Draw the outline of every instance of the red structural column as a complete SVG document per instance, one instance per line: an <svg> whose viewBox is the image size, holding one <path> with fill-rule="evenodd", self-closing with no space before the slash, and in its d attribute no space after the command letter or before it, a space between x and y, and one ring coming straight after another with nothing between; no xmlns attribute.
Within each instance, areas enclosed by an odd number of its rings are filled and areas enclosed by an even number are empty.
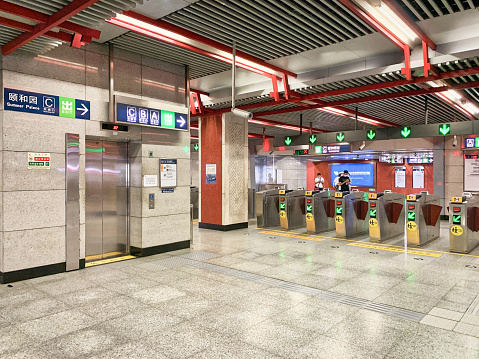
<svg viewBox="0 0 479 359"><path fill-rule="evenodd" d="M217 115L202 117L201 121L200 132L201 178L201 192L200 215L200 227L207 228L222 227L222 216L223 212L222 205L222 114ZM216 183L206 183L206 164L216 164Z"/></svg>

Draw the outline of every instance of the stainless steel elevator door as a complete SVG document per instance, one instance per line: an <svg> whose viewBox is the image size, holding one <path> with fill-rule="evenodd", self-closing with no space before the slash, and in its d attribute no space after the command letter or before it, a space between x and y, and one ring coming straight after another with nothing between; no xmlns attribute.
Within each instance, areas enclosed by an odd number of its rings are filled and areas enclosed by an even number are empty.
<svg viewBox="0 0 479 359"><path fill-rule="evenodd" d="M128 253L128 149L127 143L87 140L85 154L85 214L86 260L91 261L121 255Z"/></svg>

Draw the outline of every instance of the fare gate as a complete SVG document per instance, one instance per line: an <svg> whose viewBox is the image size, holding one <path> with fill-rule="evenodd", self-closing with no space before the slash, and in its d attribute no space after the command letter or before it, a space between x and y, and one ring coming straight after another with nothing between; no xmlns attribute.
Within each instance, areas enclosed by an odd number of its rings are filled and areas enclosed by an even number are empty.
<svg viewBox="0 0 479 359"><path fill-rule="evenodd" d="M383 192L385 193L369 193L369 234L370 242L379 243L397 236L404 235L405 212L404 211L405 195L388 191Z"/></svg>
<svg viewBox="0 0 479 359"><path fill-rule="evenodd" d="M277 227L280 225L279 208L279 191L281 190L275 189L270 190L257 192L255 198L256 203L255 206L257 221L257 227L260 228Z"/></svg>
<svg viewBox="0 0 479 359"><path fill-rule="evenodd" d="M305 218L305 205L306 199L304 190L279 190L279 209L280 225L282 230L288 230L305 227L306 223Z"/></svg>
<svg viewBox="0 0 479 359"><path fill-rule="evenodd" d="M335 225L337 237L347 238L359 234L366 233L368 230L368 206L367 197L364 192L355 191L351 192L335 192Z"/></svg>
<svg viewBox="0 0 479 359"><path fill-rule="evenodd" d="M450 213L449 220L449 227L450 251L460 253L468 253L479 245L479 195L473 195L469 193L465 193L459 197L452 197L450 202L449 209Z"/></svg>
<svg viewBox="0 0 479 359"><path fill-rule="evenodd" d="M335 209L334 198L335 192L329 190L317 191L306 191L306 224L307 232L311 234L335 230L335 225L334 217L335 215Z"/></svg>
<svg viewBox="0 0 479 359"><path fill-rule="evenodd" d="M419 194L407 195L406 202L407 206L406 229L408 246L421 246L429 242L438 238L440 234L440 223L439 218L442 207L440 204L440 197L437 195L432 195L426 192L422 192Z"/></svg>

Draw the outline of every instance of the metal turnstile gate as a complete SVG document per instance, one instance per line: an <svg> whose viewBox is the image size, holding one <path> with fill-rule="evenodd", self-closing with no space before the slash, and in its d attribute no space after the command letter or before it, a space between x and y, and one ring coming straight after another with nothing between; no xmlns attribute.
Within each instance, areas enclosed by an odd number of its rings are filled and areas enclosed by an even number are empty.
<svg viewBox="0 0 479 359"><path fill-rule="evenodd" d="M335 223L334 219L335 211L334 197L335 191L324 190L322 191L306 191L306 227L308 233L318 233L327 231L331 231L335 229Z"/></svg>
<svg viewBox="0 0 479 359"><path fill-rule="evenodd" d="M367 197L364 192L356 191L351 192L335 192L335 224L337 237L347 238L359 234L366 233L368 230L368 206Z"/></svg>
<svg viewBox="0 0 479 359"><path fill-rule="evenodd" d="M422 192L419 194L407 195L407 215L406 220L407 246L421 246L429 242L438 238L440 234L440 223L439 218L442 207L440 204L440 197L437 195L432 195L427 192Z"/></svg>
<svg viewBox="0 0 479 359"><path fill-rule="evenodd" d="M257 228L272 227L277 227L280 225L279 208L279 189L273 189L271 190L257 192L255 198L256 203L255 206L257 221Z"/></svg>
<svg viewBox="0 0 479 359"><path fill-rule="evenodd" d="M370 242L378 243L404 234L405 216L404 208L405 198L405 194L394 193L390 191L386 191L383 193L369 193L369 238Z"/></svg>
<svg viewBox="0 0 479 359"><path fill-rule="evenodd" d="M479 194L464 193L461 197L452 197L449 206L449 227L450 251L460 253L468 253L479 245Z"/></svg>
<svg viewBox="0 0 479 359"><path fill-rule="evenodd" d="M290 190L279 190L280 200L279 205L280 213L279 211L281 230L288 230L305 227L306 226L305 215L305 203L306 199L304 190L298 190L294 191Z"/></svg>

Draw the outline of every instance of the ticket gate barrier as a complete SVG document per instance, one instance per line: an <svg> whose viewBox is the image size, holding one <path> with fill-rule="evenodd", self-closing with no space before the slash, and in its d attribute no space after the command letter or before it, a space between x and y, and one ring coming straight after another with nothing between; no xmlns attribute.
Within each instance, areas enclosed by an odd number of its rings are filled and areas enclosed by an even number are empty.
<svg viewBox="0 0 479 359"><path fill-rule="evenodd" d="M370 242L379 243L397 236L404 235L405 215L404 207L405 199L405 195L388 191L383 192L385 193L369 193L369 238Z"/></svg>
<svg viewBox="0 0 479 359"><path fill-rule="evenodd" d="M468 253L479 245L479 195L473 195L469 193L465 193L459 197L452 197L450 202L449 209L450 213L449 218L449 228L450 250L451 252L464 253Z"/></svg>
<svg viewBox="0 0 479 359"><path fill-rule="evenodd" d="M256 203L255 206L257 221L257 228L272 227L276 227L280 226L279 207L279 189L272 189L264 191L257 192L255 198Z"/></svg>
<svg viewBox="0 0 479 359"><path fill-rule="evenodd" d="M290 230L298 228L306 227L305 212L305 205L306 199L304 190L279 190L279 207L280 225L282 230Z"/></svg>
<svg viewBox="0 0 479 359"><path fill-rule="evenodd" d="M406 199L407 213L406 219L407 221L406 225L407 243L408 246L421 246L439 237L440 233L440 223L439 218L442 208L440 204L440 196L430 194L425 191L419 194L407 195Z"/></svg>
<svg viewBox="0 0 479 359"><path fill-rule="evenodd" d="M356 235L368 232L368 201L367 203L368 196L364 192L356 191L351 192L335 192L335 225L337 237L347 238Z"/></svg>
<svg viewBox="0 0 479 359"><path fill-rule="evenodd" d="M334 219L335 215L335 197L334 199L335 192L328 189L327 190L317 191L306 191L306 224L307 232L311 234L335 230L335 223Z"/></svg>

